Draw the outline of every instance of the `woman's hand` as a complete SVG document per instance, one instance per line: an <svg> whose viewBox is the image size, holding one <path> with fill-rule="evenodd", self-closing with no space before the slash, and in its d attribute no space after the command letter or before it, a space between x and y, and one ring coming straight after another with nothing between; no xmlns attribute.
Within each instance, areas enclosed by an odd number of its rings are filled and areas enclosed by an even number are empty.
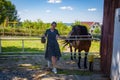
<svg viewBox="0 0 120 80"><path fill-rule="evenodd" d="M66 39L66 37L64 36L58 36L57 34L56 38L59 39Z"/></svg>
<svg viewBox="0 0 120 80"><path fill-rule="evenodd" d="M45 36L42 36L41 39L41 43L46 43L46 39Z"/></svg>

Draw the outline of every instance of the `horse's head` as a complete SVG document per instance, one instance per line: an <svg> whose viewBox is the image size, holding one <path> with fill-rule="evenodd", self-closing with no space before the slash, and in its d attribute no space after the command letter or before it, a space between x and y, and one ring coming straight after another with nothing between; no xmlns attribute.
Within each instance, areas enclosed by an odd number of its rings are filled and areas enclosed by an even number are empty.
<svg viewBox="0 0 120 80"><path fill-rule="evenodd" d="M75 35L79 35L81 32L80 27L77 26L79 25L74 25L76 26L72 26L72 30L70 35L72 36Z"/></svg>
<svg viewBox="0 0 120 80"><path fill-rule="evenodd" d="M73 27L72 25L72 30L71 31L68 35L68 36L64 42L65 45L64 46L64 47L68 44L72 42L73 40L72 39L76 38L74 37L80 34L80 27L79 29L78 25L74 25Z"/></svg>
<svg viewBox="0 0 120 80"><path fill-rule="evenodd" d="M72 29L72 30L69 35L73 36L86 35L88 34L87 28L85 26L79 25L74 25Z"/></svg>
<svg viewBox="0 0 120 80"><path fill-rule="evenodd" d="M72 25L72 30L71 31L66 39L64 45L65 43L65 47L67 44L74 42L72 41L76 41L73 39L77 39L75 38L79 39L81 35L88 35L88 31L86 26L80 25L74 25L73 27Z"/></svg>

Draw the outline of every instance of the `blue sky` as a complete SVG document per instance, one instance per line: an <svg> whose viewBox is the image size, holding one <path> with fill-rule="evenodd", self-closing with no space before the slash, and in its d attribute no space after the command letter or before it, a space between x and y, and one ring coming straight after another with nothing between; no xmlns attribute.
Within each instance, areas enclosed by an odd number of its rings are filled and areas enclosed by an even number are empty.
<svg viewBox="0 0 120 80"><path fill-rule="evenodd" d="M27 19L33 21L37 21L35 20L40 19L45 22L60 21L64 22L65 23L70 23L76 21L74 20L85 21L91 21L102 22L103 14L103 3L104 5L103 1L105 0L11 0L14 5L16 5L16 8L21 19L21 21L23 21Z"/></svg>

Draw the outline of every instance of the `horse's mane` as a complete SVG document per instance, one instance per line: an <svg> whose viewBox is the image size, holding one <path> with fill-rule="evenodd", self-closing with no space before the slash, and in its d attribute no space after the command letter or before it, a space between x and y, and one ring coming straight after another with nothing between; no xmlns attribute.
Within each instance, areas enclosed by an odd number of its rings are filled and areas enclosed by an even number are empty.
<svg viewBox="0 0 120 80"><path fill-rule="evenodd" d="M86 26L82 25L76 25L72 26L74 30L75 27L79 27L81 32L82 33L78 35L88 35L88 31Z"/></svg>

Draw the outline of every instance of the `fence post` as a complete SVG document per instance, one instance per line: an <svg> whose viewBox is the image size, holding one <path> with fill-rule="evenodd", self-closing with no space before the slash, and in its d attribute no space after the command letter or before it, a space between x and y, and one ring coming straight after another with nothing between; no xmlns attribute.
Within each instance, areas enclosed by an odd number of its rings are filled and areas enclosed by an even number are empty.
<svg viewBox="0 0 120 80"><path fill-rule="evenodd" d="M24 54L24 39L22 39L22 51Z"/></svg>
<svg viewBox="0 0 120 80"><path fill-rule="evenodd" d="M2 48L1 41L1 37L0 39L0 53L2 53Z"/></svg>

